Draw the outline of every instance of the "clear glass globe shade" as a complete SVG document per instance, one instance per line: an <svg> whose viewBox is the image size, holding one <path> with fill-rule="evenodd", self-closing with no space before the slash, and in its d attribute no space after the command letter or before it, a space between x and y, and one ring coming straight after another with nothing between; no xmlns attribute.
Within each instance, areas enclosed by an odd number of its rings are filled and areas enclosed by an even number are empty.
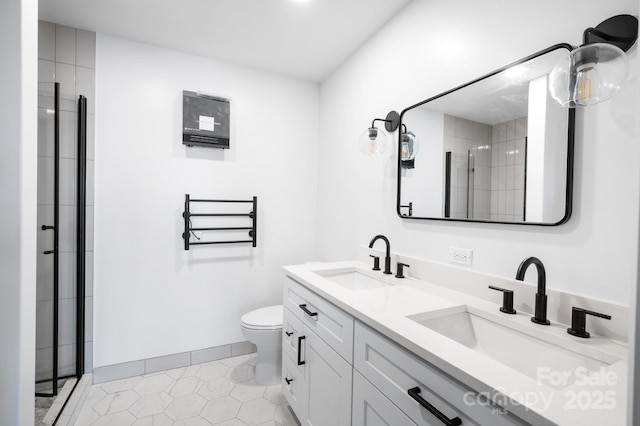
<svg viewBox="0 0 640 426"><path fill-rule="evenodd" d="M593 43L576 49L554 67L549 76L549 90L552 97L557 103L564 107L586 106L605 101L613 97L627 78L629 66L626 54L617 46L605 43Z"/></svg>
<svg viewBox="0 0 640 426"><path fill-rule="evenodd" d="M415 136L412 132L402 133L400 145L401 150L400 151L402 161L409 161L415 158L419 151L419 144Z"/></svg>
<svg viewBox="0 0 640 426"><path fill-rule="evenodd" d="M383 154L386 150L388 139L388 135L383 129L372 127L364 131L359 138L359 148L362 153L369 156L377 156Z"/></svg>

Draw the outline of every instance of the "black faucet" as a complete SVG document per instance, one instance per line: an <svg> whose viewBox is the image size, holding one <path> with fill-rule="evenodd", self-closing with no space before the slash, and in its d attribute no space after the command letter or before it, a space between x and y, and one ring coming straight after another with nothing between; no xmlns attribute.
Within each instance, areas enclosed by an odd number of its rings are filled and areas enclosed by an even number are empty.
<svg viewBox="0 0 640 426"><path fill-rule="evenodd" d="M390 267L391 263L390 254L390 245L389 241L385 236L381 235L377 235L370 241L369 248L373 248L374 243L379 239L381 239L385 242L386 246L385 267L383 273L386 274L392 274Z"/></svg>
<svg viewBox="0 0 640 426"><path fill-rule="evenodd" d="M547 312L546 278L545 269L541 261L535 257L529 257L522 262L518 268L516 276L516 280L523 281L526 270L532 263L536 266L538 275L537 292L535 298L535 311L534 315L531 319L532 322L543 325L549 325L550 321L546 318Z"/></svg>

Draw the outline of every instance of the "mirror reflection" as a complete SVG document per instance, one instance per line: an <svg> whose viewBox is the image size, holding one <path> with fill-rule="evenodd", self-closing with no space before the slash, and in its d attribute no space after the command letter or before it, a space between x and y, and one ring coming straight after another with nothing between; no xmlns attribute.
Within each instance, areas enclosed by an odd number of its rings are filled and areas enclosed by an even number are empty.
<svg viewBox="0 0 640 426"><path fill-rule="evenodd" d="M548 88L548 75L555 65L568 54L570 46L560 44L466 85L407 108L402 112L399 143L398 213L404 218L436 219L512 223L557 225L568 220L571 212L571 185L574 111L559 107L551 98Z"/></svg>

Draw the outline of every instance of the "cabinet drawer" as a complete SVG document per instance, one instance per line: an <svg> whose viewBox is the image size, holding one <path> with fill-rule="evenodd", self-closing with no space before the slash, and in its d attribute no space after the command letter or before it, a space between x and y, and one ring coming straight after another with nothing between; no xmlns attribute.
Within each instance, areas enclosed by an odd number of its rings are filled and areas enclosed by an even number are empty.
<svg viewBox="0 0 640 426"><path fill-rule="evenodd" d="M304 376L297 367L294 362L288 356L282 356L282 392L287 401L298 418L302 419L305 418L304 409L304 395L305 389Z"/></svg>
<svg viewBox="0 0 640 426"><path fill-rule="evenodd" d="M443 422L421 405L407 391L418 388L418 398L422 398L449 419L460 417L463 426L474 425L499 426L516 425L525 425L526 423L497 406L484 401L483 405L478 405L474 392L460 382L374 331L356 321L355 330L354 367L415 422L422 425L443 426Z"/></svg>
<svg viewBox="0 0 640 426"><path fill-rule="evenodd" d="M297 362L300 343L301 345L300 337L303 336L303 325L301 320L292 313L289 308L284 307L283 324L283 356L287 356L292 361L293 365L297 367L300 372L304 372L304 365L297 366Z"/></svg>
<svg viewBox="0 0 640 426"><path fill-rule="evenodd" d="M308 328L314 332L347 361L352 364L353 350L353 318L335 306L288 277L286 277L286 282L284 298L284 305L292 311Z"/></svg>
<svg viewBox="0 0 640 426"><path fill-rule="evenodd" d="M357 371L353 372L353 395L352 426L417 426L405 414L388 399L383 395Z"/></svg>

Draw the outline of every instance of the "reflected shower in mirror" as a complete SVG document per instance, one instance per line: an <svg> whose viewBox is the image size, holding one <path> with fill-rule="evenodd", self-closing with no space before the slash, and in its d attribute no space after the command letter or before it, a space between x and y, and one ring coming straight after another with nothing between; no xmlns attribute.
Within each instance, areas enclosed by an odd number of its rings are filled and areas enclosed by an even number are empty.
<svg viewBox="0 0 640 426"><path fill-rule="evenodd" d="M411 162L402 161L402 132L399 137L398 191L397 206L399 215L404 218L552 225L564 223L571 214L574 112L560 107L551 98L548 88L548 74L558 62L569 54L571 46L557 45L467 84L405 109L401 115L402 128L411 132L420 143L420 150Z"/></svg>

